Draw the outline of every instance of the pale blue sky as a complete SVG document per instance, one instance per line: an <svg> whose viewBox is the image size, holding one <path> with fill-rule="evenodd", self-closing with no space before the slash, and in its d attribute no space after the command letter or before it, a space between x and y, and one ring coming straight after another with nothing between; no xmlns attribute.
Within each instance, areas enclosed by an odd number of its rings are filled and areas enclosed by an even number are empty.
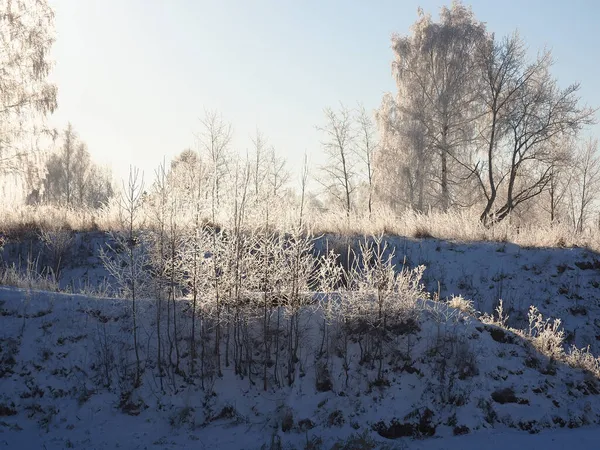
<svg viewBox="0 0 600 450"><path fill-rule="evenodd" d="M117 177L126 174L130 163L141 167L151 179L155 166L194 144L193 133L199 129L198 119L206 108L219 110L235 129L234 147L242 152L250 148L250 138L257 126L295 170L300 164L305 150L314 166L320 162L320 136L314 127L322 122L322 108L343 102L351 106L360 100L369 110L378 106L384 92L392 90L390 36L394 32L406 34L415 19L418 5L435 14L447 1L322 1L50 0L56 12L57 40L53 51L56 64L52 77L59 85L59 109L51 122L60 127L70 120L98 161L111 164ZM465 2L471 5L478 19L487 22L489 29L503 36L518 28L533 52L546 46L552 49L556 61L554 73L562 84L582 82L581 97L592 107L600 106L600 58L599 41L600 3L592 0L550 1L479 1ZM598 124L589 132L600 137Z"/></svg>

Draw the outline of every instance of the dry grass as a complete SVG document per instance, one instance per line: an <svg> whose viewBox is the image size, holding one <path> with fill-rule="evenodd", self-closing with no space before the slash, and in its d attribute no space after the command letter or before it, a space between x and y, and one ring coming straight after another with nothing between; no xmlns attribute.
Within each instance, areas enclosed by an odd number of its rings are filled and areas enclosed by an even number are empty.
<svg viewBox="0 0 600 450"><path fill-rule="evenodd" d="M41 274L34 270L32 266L29 266L23 270L19 269L15 265L11 265L0 271L0 285L20 288L25 289L30 289L46 291L59 291L59 286L55 276L51 273L45 274Z"/></svg>
<svg viewBox="0 0 600 450"><path fill-rule="evenodd" d="M600 250L600 240L599 235L591 230L578 234L574 233L570 226L562 224L522 224L518 226L512 224L507 220L488 228L482 225L475 211L453 212L442 213L438 212L420 213L408 211L396 215L388 210L379 210L370 215L354 215L347 219L342 211L309 215L308 222L314 234L329 233L345 235L396 235L417 238L433 238L463 242L476 242L483 241L512 243L525 247L587 247L594 250Z"/></svg>
<svg viewBox="0 0 600 450"><path fill-rule="evenodd" d="M586 247L600 252L600 234L589 230L583 233L574 233L570 226L561 224L530 224L515 226L507 220L488 228L482 225L475 211L441 213L437 212L421 213L408 211L398 214L381 208L371 214L353 214L348 219L343 211L322 212L309 209L302 222L304 227L314 235L333 234L342 236L389 235L405 236L415 238L433 238L463 242L476 242L483 241L512 243L525 247ZM115 201L100 210L73 209L51 206L18 206L5 208L0 215L0 232L15 238L31 233L38 233L42 230L109 231L120 229L119 204ZM299 213L295 208L274 208L275 213L270 219L269 227L285 232L299 223L298 217ZM248 209L245 225L252 228L263 226L264 213ZM142 227L151 227L153 214L150 205L144 205ZM229 214L227 210L222 210L216 218L216 224L227 226ZM179 224L189 223L193 214L182 212ZM204 222L210 221L208 214L204 214Z"/></svg>
<svg viewBox="0 0 600 450"><path fill-rule="evenodd" d="M565 336L561 320L544 318L535 305L530 307L528 313L529 325L527 331L507 326L508 316L503 312L502 300L493 315L484 314L479 317L483 323L494 325L510 332L531 343L535 349L552 360L560 361L574 368L581 369L600 379L600 358L590 352L589 347L581 350L574 345L565 351L564 344Z"/></svg>

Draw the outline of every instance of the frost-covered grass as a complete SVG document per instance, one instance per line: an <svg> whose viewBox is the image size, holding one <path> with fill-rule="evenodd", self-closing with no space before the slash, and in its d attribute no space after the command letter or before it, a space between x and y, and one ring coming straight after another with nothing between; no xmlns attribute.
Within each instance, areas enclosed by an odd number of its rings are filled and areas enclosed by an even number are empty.
<svg viewBox="0 0 600 450"><path fill-rule="evenodd" d="M343 211L333 210L325 212L310 208L305 211L304 227L315 235L332 234L344 236L384 235L417 238L433 238L463 242L509 242L525 247L584 247L594 250L600 250L600 239L595 229L587 229L581 233L575 233L569 224L534 220L529 223L515 224L508 219L491 227L485 227L480 223L476 209L459 212L437 212L419 213L412 211L394 213L387 209L378 209L371 213L354 213L348 219ZM87 209L74 209L46 205L32 206L14 205L3 210L0 216L0 231L7 235L20 237L24 235L40 233L46 230L105 231L118 230L122 227L118 202L114 201L105 207L97 210ZM288 232L290 227L297 223L297 207L286 206L270 219L272 228L281 232ZM244 224L250 228L263 226L264 214L261 210L250 213ZM150 228L156 226L150 206L146 205L140 226ZM229 211L220 211L216 218L216 224L226 226L229 222ZM192 221L193 211L181 211L179 221L183 225ZM211 215L205 212L202 220L207 223L212 223Z"/></svg>
<svg viewBox="0 0 600 450"><path fill-rule="evenodd" d="M345 236L368 235L377 235L400 236L414 238L433 238L463 242L509 242L525 247L585 247L595 250L600 249L600 241L596 230L587 229L582 233L574 233L572 227L563 223L550 224L547 222L534 220L530 223L522 223L516 224L507 219L491 227L485 227L479 220L477 211L471 210L460 212L435 212L421 213L410 211L395 214L388 210L378 210L371 214L356 214L345 220L343 212L333 211L322 213L313 213L308 220L315 234L328 233Z"/></svg>

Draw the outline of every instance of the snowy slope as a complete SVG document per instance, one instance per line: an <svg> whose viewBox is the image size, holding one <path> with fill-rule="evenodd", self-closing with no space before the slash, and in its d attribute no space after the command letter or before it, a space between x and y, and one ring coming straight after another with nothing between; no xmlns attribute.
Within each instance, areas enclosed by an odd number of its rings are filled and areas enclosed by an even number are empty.
<svg viewBox="0 0 600 450"><path fill-rule="evenodd" d="M595 354L600 354L600 255L586 248L523 248L511 243L483 242L462 243L430 239L414 239L388 236L387 240L395 250L397 267L405 264L410 267L421 265L426 266L423 280L429 292L438 293L442 299L455 295L460 295L474 302L474 306L478 311L491 313L501 298L510 317L509 325L519 328L527 327L527 312L530 305L534 305L547 317L560 318L567 335L567 341L583 349L589 345ZM319 249L334 247L343 256L349 243L356 250L358 238L344 238L325 236L316 244Z"/></svg>
<svg viewBox="0 0 600 450"><path fill-rule="evenodd" d="M270 388L265 393L259 385L234 376L230 368L214 383L214 395L206 395L199 385L178 376L164 378L162 392L152 359L152 304L139 303L146 371L141 388L131 389L122 373L132 369L129 303L124 301L2 288L0 295L1 312L0 443L8 448L218 448L245 449L270 448L271 442L281 442L284 448L305 448L306 442L322 443L314 448L330 448L337 441L364 432L377 448L476 448L483 443L490 448L508 439L516 445L538 445L556 449L568 442L583 446L592 439L596 429L547 431L583 427L600 423L600 384L588 374L559 363L551 364L545 356L536 352L528 342L506 331L499 340L495 327L461 315L438 303L424 302L419 330L399 337L389 344L384 373L390 385L373 386L373 369L358 363L358 348L352 347L350 380L347 386L336 358L331 360L332 390L317 392L315 362L309 350L302 355L303 374L292 387ZM111 385L103 380L103 350L112 349ZM318 316L307 317L307 323L320 321ZM187 331L189 321L180 324ZM471 436L453 437L464 432Z"/></svg>
<svg viewBox="0 0 600 450"><path fill-rule="evenodd" d="M6 288L0 291L0 447L15 448L277 448L331 448L334 442L365 434L379 448L496 448L512 445L523 448L591 448L600 414L600 385L593 375L557 362L553 364L522 338L447 308L446 304L427 301L422 304L418 328L387 343L384 373L389 385L377 385L373 367L359 361L357 344L350 344L348 384L339 355L326 361L332 375L330 391L316 391L319 314L306 310L305 319L307 347L301 355L301 374L292 387L261 389L261 383L235 376L230 366L210 387L216 395L208 395L199 382L176 373L158 377L155 358L155 310L152 301L138 302L144 370L143 386L133 389L128 381L132 372L131 305L129 301ZM459 243L432 239L418 240L388 237L395 248L397 266L425 265L424 281L430 293L439 293L441 299L460 294L473 301L477 310L491 313L502 298L511 328L526 329L528 307L535 304L546 318L561 318L569 342L600 355L600 256L583 248L525 248L503 243ZM103 233L75 234L62 260L61 287L76 290L101 286L108 276L97 255L108 239ZM37 240L6 245L3 261L20 265L32 254L40 267L56 264L55 257ZM343 255L348 243L356 249L358 239L323 236L315 243L318 250L335 247ZM185 348L191 325L186 302L179 302L181 347ZM189 365L189 352L183 351L181 366Z"/></svg>

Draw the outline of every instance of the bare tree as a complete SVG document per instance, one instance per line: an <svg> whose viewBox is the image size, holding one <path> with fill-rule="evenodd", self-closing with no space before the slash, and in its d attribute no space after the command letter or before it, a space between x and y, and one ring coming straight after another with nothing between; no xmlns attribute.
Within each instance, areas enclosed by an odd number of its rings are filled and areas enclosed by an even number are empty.
<svg viewBox="0 0 600 450"><path fill-rule="evenodd" d="M549 206L548 211L551 225L560 219L560 211L571 183L572 179L572 174L569 169L569 166L558 163L553 165L550 171L549 176L548 188Z"/></svg>
<svg viewBox="0 0 600 450"><path fill-rule="evenodd" d="M539 202L541 209L548 213L550 224L560 222L564 219L569 219L568 204L568 194L570 186L573 180L573 169L574 161L572 147L576 145L572 139L567 138L561 141L557 141L553 146L557 154L550 169L547 187L547 202L543 200Z"/></svg>
<svg viewBox="0 0 600 450"><path fill-rule="evenodd" d="M300 178L301 187L300 198L300 206L299 215L298 228L302 229L304 222L305 211L306 203L306 194L308 179L308 172L309 174L308 165L308 160L306 152L304 155L302 170Z"/></svg>
<svg viewBox="0 0 600 450"><path fill-rule="evenodd" d="M72 170L72 182L74 190L75 199L72 199L72 202L80 205L86 205L86 197L91 174L91 159L85 143L81 142L76 146L74 158L73 162L74 166Z"/></svg>
<svg viewBox="0 0 600 450"><path fill-rule="evenodd" d="M573 181L569 187L570 212L572 224L575 231L579 233L583 232L586 223L589 218L591 208L595 200L597 200L600 192L600 158L598 155L598 139L588 139L579 150L575 160Z"/></svg>
<svg viewBox="0 0 600 450"><path fill-rule="evenodd" d="M73 181L73 163L78 139L70 122L64 132L63 143L60 154L54 155L50 158L47 164L47 174L45 180L45 191L48 197L53 196L56 203L65 203L70 206L72 202L74 188Z"/></svg>
<svg viewBox="0 0 600 450"><path fill-rule="evenodd" d="M201 119L202 129L201 133L197 136L201 152L206 155L210 165L211 183L212 219L216 222L216 212L220 206L223 178L226 174L228 170L229 152L229 147L233 134L231 124L225 122L222 116L215 111L205 111L205 117Z"/></svg>
<svg viewBox="0 0 600 450"><path fill-rule="evenodd" d="M481 189L486 199L486 204L480 219L487 224L502 220L520 204L542 193L550 181L550 176L560 154L553 150L556 144L567 137L576 135L583 125L592 123L593 110L580 106L577 94L580 85L575 84L560 90L549 72L552 61L550 53L545 51L532 63L527 63L525 46L517 33L498 43L492 35L484 42L478 53L480 69L485 81L484 102L486 112L482 120L481 134L485 149L483 159L472 168L478 177Z"/></svg>
<svg viewBox="0 0 600 450"><path fill-rule="evenodd" d="M263 188L268 169L267 162L268 164L268 144L266 139L262 133L257 128L256 133L252 140L254 150L251 176L255 201L260 201L261 191Z"/></svg>
<svg viewBox="0 0 600 450"><path fill-rule="evenodd" d="M258 223L266 227L270 226L271 209L276 201L281 201L281 192L288 180L289 174L285 168L285 160L277 155L274 148L268 144L267 138L257 129L256 136L252 138L253 148L253 153L250 160L250 176L251 188L249 193L253 198L252 204L247 206L252 207L252 211L260 217L254 217Z"/></svg>
<svg viewBox="0 0 600 450"><path fill-rule="evenodd" d="M322 177L319 181L324 187L328 194L332 196L342 204L348 218L353 208L353 195L356 188L355 180L356 174L354 157L354 132L352 128L352 119L351 112L342 105L338 114L330 108L324 110L326 121L325 126L317 128L324 134L323 148L328 158L327 164L321 167Z"/></svg>
<svg viewBox="0 0 600 450"><path fill-rule="evenodd" d="M277 155L274 149L270 149L269 158L268 186L271 191L274 198L276 198L280 196L282 190L288 182L290 177L290 173L286 168L286 161Z"/></svg>
<svg viewBox="0 0 600 450"><path fill-rule="evenodd" d="M359 110L357 119L359 130L359 137L357 145L357 150L359 157L364 165L366 172L368 191L368 199L367 203L369 215L372 215L374 183L374 162L375 156L378 146L376 139L374 122L372 118L367 112L363 105L359 105Z"/></svg>

